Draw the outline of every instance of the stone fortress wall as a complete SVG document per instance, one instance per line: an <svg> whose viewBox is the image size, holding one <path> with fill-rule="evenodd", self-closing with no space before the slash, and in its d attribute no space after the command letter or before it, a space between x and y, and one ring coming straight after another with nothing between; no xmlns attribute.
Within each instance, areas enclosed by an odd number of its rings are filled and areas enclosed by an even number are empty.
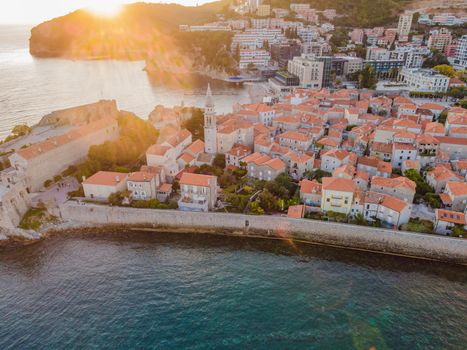
<svg viewBox="0 0 467 350"><path fill-rule="evenodd" d="M467 264L467 240L441 236L384 229L303 219L294 219L276 216L253 216L237 214L221 213L184 212L172 210L141 209L85 204L70 201L60 206L60 212L63 219L79 223L84 226L105 225L119 225L166 229L182 229L186 232L200 232L246 236L257 236L273 238L301 240L306 242L395 254L462 264Z"/></svg>

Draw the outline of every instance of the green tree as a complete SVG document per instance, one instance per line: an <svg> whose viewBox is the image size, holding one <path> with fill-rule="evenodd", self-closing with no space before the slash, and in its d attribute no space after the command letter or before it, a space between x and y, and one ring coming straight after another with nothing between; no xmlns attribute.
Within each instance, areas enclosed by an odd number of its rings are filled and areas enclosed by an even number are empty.
<svg viewBox="0 0 467 350"><path fill-rule="evenodd" d="M263 209L260 205L260 204L258 200L256 200L252 202L249 207L249 213L255 215L264 215L265 211Z"/></svg>
<svg viewBox="0 0 467 350"><path fill-rule="evenodd" d="M272 212L277 211L280 209L278 201L276 197L271 193L267 190L263 190L258 197L259 202L262 209L267 212Z"/></svg>
<svg viewBox="0 0 467 350"><path fill-rule="evenodd" d="M221 169L224 169L226 165L225 155L219 153L218 155L217 153L213 161L213 166L217 167Z"/></svg>
<svg viewBox="0 0 467 350"><path fill-rule="evenodd" d="M440 65L434 66L433 69L444 75L453 78L451 77L455 77L456 73L455 69L451 66L447 64L442 64Z"/></svg>
<svg viewBox="0 0 467 350"><path fill-rule="evenodd" d="M358 79L360 88L362 88L375 89L378 81L376 74L373 67L370 65L366 65L360 72L358 76Z"/></svg>
<svg viewBox="0 0 467 350"><path fill-rule="evenodd" d="M432 57L427 58L424 62L422 66L424 68L432 68L439 65L450 65L450 64L447 58L442 53L437 50L433 50Z"/></svg>
<svg viewBox="0 0 467 350"><path fill-rule="evenodd" d="M192 111L192 118L188 119L182 123L183 128L185 128L191 132L193 137L193 140L197 140L199 139L203 141L204 141L204 113L201 109L197 108L193 108Z"/></svg>

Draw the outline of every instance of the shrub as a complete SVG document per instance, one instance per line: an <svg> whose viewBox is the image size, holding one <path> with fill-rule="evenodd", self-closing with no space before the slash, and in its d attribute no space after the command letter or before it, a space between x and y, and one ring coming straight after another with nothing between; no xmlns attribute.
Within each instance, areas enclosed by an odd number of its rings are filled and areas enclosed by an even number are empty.
<svg viewBox="0 0 467 350"><path fill-rule="evenodd" d="M47 180L43 183L43 185L46 189L47 188L51 186L53 182L51 179L49 179Z"/></svg>

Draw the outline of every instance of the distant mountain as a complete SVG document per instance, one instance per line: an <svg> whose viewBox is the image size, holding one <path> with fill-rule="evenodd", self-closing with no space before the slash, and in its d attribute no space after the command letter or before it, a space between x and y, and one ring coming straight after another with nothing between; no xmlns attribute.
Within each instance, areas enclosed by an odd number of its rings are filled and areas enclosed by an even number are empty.
<svg viewBox="0 0 467 350"><path fill-rule="evenodd" d="M173 44L171 36L177 31L180 24L199 24L215 20L215 14L222 10L227 0L222 0L196 7L187 7L175 4L158 4L138 3L125 5L120 14L113 18L107 18L99 17L85 10L78 10L62 17L56 18L38 25L31 30L30 51L33 56L40 57L95 58L108 58L139 59L145 56L147 52L160 46L166 46L168 50Z"/></svg>

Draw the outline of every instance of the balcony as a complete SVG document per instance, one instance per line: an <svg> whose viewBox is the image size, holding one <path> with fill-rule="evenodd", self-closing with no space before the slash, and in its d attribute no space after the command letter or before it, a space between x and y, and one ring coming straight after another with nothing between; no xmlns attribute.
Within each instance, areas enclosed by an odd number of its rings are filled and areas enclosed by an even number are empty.
<svg viewBox="0 0 467 350"><path fill-rule="evenodd" d="M179 199L178 203L179 209L183 211L200 211L207 212L209 209L209 207L207 199L197 200L186 196Z"/></svg>

